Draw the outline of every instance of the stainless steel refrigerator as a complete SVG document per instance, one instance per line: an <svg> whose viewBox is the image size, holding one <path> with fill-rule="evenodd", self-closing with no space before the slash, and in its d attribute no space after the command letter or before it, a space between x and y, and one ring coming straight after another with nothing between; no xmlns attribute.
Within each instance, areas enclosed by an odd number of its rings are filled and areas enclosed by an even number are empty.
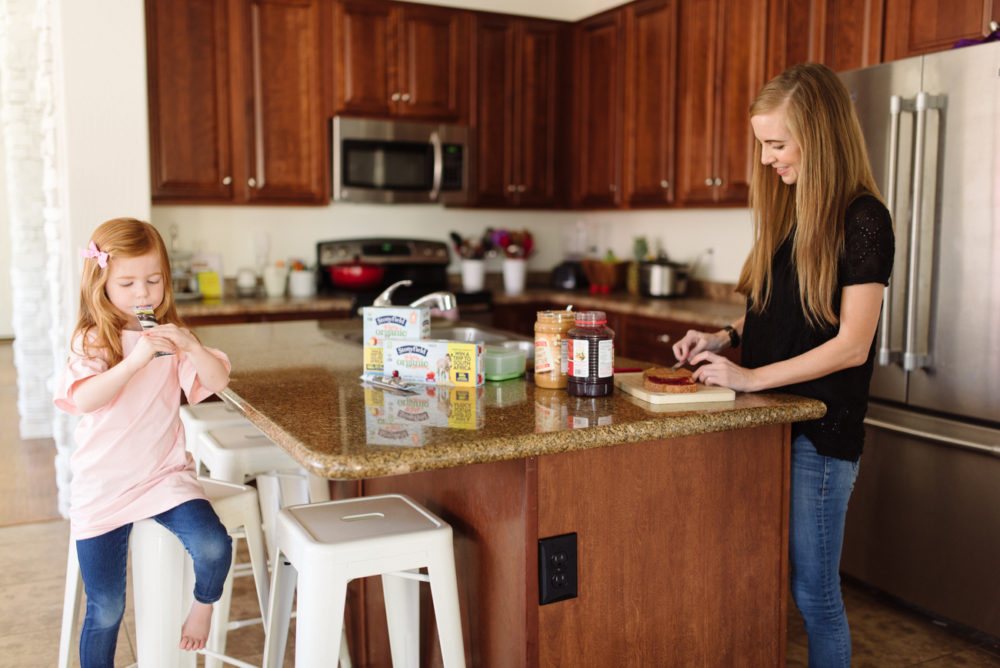
<svg viewBox="0 0 1000 668"><path fill-rule="evenodd" d="M1000 43L988 43L842 73L861 119L875 174L893 215L896 243L894 270L885 294L860 473L848 511L842 571L935 615L1000 637Z"/></svg>

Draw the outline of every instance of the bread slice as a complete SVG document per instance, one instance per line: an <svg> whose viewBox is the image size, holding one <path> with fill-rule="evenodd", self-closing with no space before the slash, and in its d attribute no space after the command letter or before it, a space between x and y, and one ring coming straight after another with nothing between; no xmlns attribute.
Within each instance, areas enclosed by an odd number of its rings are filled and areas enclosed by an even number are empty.
<svg viewBox="0 0 1000 668"><path fill-rule="evenodd" d="M651 392L674 393L689 393L698 391L690 370L683 368L675 370L663 367L655 367L643 371L643 388Z"/></svg>

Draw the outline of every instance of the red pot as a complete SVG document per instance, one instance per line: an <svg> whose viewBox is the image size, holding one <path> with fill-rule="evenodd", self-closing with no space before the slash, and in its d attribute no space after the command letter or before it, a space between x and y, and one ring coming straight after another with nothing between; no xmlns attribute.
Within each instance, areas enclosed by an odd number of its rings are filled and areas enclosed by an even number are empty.
<svg viewBox="0 0 1000 668"><path fill-rule="evenodd" d="M384 267L355 260L350 262L336 264L328 268L333 284L338 287L352 289L370 289L380 285L384 275Z"/></svg>

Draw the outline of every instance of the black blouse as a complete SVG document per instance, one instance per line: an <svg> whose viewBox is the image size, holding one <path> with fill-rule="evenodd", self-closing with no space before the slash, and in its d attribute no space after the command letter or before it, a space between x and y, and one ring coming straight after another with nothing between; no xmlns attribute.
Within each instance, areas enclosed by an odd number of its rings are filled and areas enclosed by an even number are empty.
<svg viewBox="0 0 1000 668"><path fill-rule="evenodd" d="M749 299L742 339L742 363L744 367L755 368L794 357L818 346L834 337L839 329L836 325L810 326L802 310L797 277L791 258L792 240L791 235L775 253L772 266L772 287L770 301L765 311L757 313L751 310ZM828 409L823 418L793 424L793 438L803 433L813 442L819 454L855 462L861 455L864 437L863 419L867 408L875 352L874 337L866 362L858 367L844 369L820 378L775 389L823 401ZM865 194L852 202L845 214L844 249L839 261L837 286L833 299L833 309L839 319L842 286L872 283L888 284L894 258L894 236L889 212L878 199Z"/></svg>

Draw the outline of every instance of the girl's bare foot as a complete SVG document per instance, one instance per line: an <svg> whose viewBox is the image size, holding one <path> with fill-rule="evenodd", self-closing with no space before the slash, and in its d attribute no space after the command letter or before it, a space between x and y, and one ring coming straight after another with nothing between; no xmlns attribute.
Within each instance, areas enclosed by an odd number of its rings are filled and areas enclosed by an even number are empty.
<svg viewBox="0 0 1000 668"><path fill-rule="evenodd" d="M194 601L189 614L182 627L182 634L179 646L181 650L187 650L191 651L205 648L211 622L212 605Z"/></svg>

